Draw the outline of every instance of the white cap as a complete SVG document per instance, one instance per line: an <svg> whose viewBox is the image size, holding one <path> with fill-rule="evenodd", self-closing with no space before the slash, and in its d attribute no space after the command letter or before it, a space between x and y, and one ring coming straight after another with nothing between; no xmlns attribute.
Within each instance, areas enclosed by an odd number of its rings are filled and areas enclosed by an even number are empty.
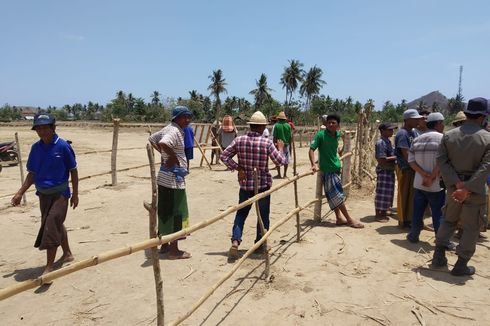
<svg viewBox="0 0 490 326"><path fill-rule="evenodd" d="M427 118L427 122L442 121L444 121L444 116L439 112L432 112L434 113L430 113Z"/></svg>
<svg viewBox="0 0 490 326"><path fill-rule="evenodd" d="M417 110L413 109L409 109L403 112L403 118L404 120L409 119L416 119L423 118L423 116L419 114Z"/></svg>

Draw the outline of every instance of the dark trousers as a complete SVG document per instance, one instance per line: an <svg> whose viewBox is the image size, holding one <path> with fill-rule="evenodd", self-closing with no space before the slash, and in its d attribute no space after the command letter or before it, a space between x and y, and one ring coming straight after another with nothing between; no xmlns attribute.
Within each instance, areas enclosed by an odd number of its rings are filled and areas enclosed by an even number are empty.
<svg viewBox="0 0 490 326"><path fill-rule="evenodd" d="M232 241L236 240L240 243L242 241L242 237L244 225L247 218L252 205L247 206L237 210L232 231ZM258 201L259 209L264 226L266 232L269 228L270 201L270 195ZM254 196L254 191L247 191L240 188L239 195L239 203L243 202ZM256 243L262 236L258 220L257 219ZM269 190L271 188L264 188L259 190L259 193Z"/></svg>

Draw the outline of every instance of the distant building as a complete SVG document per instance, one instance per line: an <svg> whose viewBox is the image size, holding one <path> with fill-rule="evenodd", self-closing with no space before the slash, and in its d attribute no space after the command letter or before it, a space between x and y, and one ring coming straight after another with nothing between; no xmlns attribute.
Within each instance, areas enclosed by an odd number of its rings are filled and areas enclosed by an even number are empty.
<svg viewBox="0 0 490 326"><path fill-rule="evenodd" d="M40 111L39 108L23 106L15 106L17 107L12 107L18 109L23 120L33 120L35 115Z"/></svg>

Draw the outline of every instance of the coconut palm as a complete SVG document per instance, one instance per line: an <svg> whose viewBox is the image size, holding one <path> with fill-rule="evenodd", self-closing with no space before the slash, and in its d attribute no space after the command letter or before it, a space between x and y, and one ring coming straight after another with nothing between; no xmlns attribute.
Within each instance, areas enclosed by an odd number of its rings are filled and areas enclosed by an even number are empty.
<svg viewBox="0 0 490 326"><path fill-rule="evenodd" d="M210 90L212 95L215 97L215 120L219 122L220 114L221 103L220 100L220 94L223 93L227 93L227 91L225 87L227 84L224 79L223 76L222 71L223 70L219 69L214 71L212 75L208 76L208 78L210 78L212 83L208 86L208 90Z"/></svg>
<svg viewBox="0 0 490 326"><path fill-rule="evenodd" d="M309 108L311 102L312 96L319 94L320 90L326 82L321 79L323 73L321 68L314 66L308 71L300 88L300 95L306 98L305 108Z"/></svg>
<svg viewBox="0 0 490 326"><path fill-rule="evenodd" d="M199 96L197 91L196 90L192 90L190 91L189 92L190 100L194 101L198 101L199 100Z"/></svg>
<svg viewBox="0 0 490 326"><path fill-rule="evenodd" d="M151 96L151 101L152 105L157 106L160 104L160 96L161 94L157 91L153 91L153 92Z"/></svg>
<svg viewBox="0 0 490 326"><path fill-rule="evenodd" d="M258 111L271 97L271 96L269 92L273 90L272 89L268 87L267 80L267 76L263 73L262 73L258 81L256 79L256 84L257 88L250 91L249 94L254 95L255 101L255 106Z"/></svg>
<svg viewBox="0 0 490 326"><path fill-rule="evenodd" d="M289 66L285 68L283 73L281 77L280 83L286 90L286 99L285 104L287 105L291 103L293 93L294 93L298 86L299 82L303 81L305 71L302 69L303 65L299 60L289 60Z"/></svg>

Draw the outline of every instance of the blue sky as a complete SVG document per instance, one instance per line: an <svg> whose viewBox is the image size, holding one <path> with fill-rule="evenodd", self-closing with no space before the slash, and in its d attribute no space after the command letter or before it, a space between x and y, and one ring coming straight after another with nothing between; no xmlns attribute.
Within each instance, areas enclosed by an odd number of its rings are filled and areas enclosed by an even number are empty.
<svg viewBox="0 0 490 326"><path fill-rule="evenodd" d="M411 100L436 89L449 97L457 94L459 66L463 64L463 94L466 99L478 96L490 97L489 85L490 69L490 1L429 1L346 0L342 1L234 1L230 0L186 1L129 1L97 0L73 1L1 0L0 39L0 104L42 106L94 102L106 105L120 89L149 101L151 93L156 89L166 97L187 97L191 89L208 95L209 75L216 69L222 69L227 82L228 95L252 99L249 93L262 72L266 74L275 99L283 101L286 94L279 83L280 75L291 58L304 62L305 70L316 64L324 71L325 86L321 93L338 98L351 97L362 102L372 97L378 109L387 99L397 104L402 99Z"/></svg>

